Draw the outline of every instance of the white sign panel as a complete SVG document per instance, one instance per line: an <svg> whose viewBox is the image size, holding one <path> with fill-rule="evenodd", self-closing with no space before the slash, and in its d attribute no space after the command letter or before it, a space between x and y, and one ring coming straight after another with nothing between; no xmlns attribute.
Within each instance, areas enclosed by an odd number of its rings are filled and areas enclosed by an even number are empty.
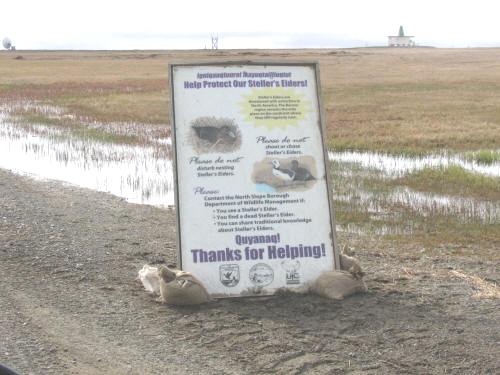
<svg viewBox="0 0 500 375"><path fill-rule="evenodd" d="M272 294L279 288L294 288L314 279L323 271L339 268L334 249L334 226L318 93L317 64L214 63L210 64L174 64L169 67L172 92L173 133L175 152L176 194L180 266L200 279L214 297Z"/></svg>

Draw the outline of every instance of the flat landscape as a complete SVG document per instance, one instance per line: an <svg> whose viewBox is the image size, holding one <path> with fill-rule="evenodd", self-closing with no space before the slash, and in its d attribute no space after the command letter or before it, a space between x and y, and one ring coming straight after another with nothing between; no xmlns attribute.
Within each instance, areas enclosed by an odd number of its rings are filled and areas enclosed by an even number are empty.
<svg viewBox="0 0 500 375"><path fill-rule="evenodd" d="M338 50L100 51L21 51L0 53L0 325L0 361L25 374L147 374L182 373L375 374L400 373L493 374L500 372L499 352L500 292L498 287L500 251L500 49L367 48ZM369 292L336 302L313 296L282 296L266 299L225 300L194 308L173 308L157 304L134 279L143 264L175 264L175 208L173 202L169 107L168 62L212 60L319 61L320 66L339 245L351 248L365 270Z"/></svg>

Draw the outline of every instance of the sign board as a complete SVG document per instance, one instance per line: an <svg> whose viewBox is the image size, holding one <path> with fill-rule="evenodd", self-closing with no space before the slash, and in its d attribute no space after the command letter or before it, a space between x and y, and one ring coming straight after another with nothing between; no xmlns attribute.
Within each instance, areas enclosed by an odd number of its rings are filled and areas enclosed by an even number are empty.
<svg viewBox="0 0 500 375"><path fill-rule="evenodd" d="M338 256L335 251L334 221L319 94L319 71L316 63L245 63L170 64L174 148L179 261L182 269L191 272L202 281L213 297L224 297L273 294L279 288L295 288L315 279L321 271L338 269Z"/></svg>

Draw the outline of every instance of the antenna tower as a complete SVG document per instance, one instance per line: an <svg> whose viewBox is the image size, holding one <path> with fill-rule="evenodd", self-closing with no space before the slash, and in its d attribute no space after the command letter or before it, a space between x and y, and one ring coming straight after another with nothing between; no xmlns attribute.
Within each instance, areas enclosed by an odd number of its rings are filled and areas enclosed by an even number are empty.
<svg viewBox="0 0 500 375"><path fill-rule="evenodd" d="M218 36L213 36L211 37L212 41L212 50L218 50L218 40L219 40Z"/></svg>

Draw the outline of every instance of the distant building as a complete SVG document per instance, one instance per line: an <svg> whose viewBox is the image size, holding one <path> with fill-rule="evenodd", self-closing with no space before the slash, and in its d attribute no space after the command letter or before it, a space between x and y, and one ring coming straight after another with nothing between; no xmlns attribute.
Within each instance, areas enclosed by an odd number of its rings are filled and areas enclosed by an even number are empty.
<svg viewBox="0 0 500 375"><path fill-rule="evenodd" d="M413 41L414 36L405 36L404 33L403 26L400 26L399 31L399 35L395 36L388 36L388 46L391 47L411 47L415 46L415 44L414 39Z"/></svg>

